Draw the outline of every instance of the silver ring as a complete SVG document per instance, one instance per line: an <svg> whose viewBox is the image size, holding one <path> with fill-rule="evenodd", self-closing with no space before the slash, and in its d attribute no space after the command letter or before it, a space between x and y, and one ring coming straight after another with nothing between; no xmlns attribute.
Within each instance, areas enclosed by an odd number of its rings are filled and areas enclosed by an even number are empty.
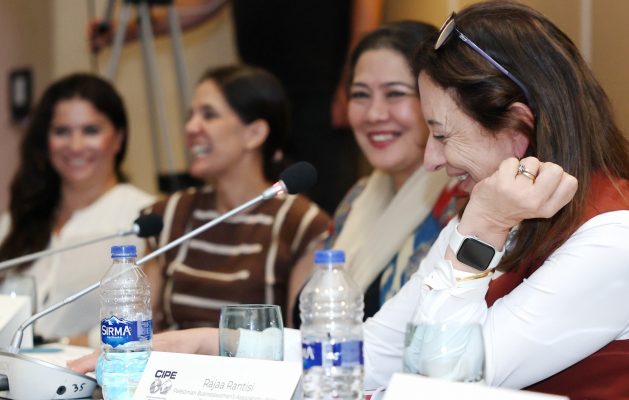
<svg viewBox="0 0 629 400"><path fill-rule="evenodd" d="M527 170L525 165L523 164L519 164L518 169L516 175L522 175L529 179L534 183L535 183L536 177L536 175Z"/></svg>

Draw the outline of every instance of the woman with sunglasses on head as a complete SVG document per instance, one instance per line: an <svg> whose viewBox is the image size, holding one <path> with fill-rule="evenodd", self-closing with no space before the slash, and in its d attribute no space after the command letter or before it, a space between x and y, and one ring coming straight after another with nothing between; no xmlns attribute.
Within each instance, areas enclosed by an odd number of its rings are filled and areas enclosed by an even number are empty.
<svg viewBox="0 0 629 400"><path fill-rule="evenodd" d="M0 260L6 260L48 249L56 250L130 229L140 210L154 202L154 197L127 183L122 170L129 135L126 111L121 97L110 83L94 75L77 73L59 79L48 87L33 112L21 145L20 164L11 184L9 211L0 218ZM31 263L16 267L17 273L34 277L38 311L58 302L100 280L110 265L110 246L119 243L121 239L112 239L44 257ZM42 318L36 326L35 333L49 339L69 336L81 341L76 344L86 344L84 334L98 324L99 297L97 293L90 293L82 299ZM123 241L137 245L140 252L144 249L144 240L127 236ZM98 345L100 338L94 335L92 345Z"/></svg>
<svg viewBox="0 0 629 400"><path fill-rule="evenodd" d="M424 164L430 170L445 169L450 176L460 177L471 198L459 219L452 221L442 232L415 276L365 327L366 386L386 385L392 372L400 370L406 325L415 311L415 323L482 323L486 349L486 382L491 385L561 394L574 398L625 398L629 392L629 268L629 146L615 123L607 97L571 41L545 17L524 5L508 2L489 2L472 5L447 21L418 78L424 114L430 129Z"/></svg>

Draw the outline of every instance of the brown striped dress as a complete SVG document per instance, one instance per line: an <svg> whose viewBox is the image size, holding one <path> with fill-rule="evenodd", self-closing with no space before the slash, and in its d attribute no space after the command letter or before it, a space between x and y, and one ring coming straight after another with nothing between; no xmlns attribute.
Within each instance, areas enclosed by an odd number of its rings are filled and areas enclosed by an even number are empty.
<svg viewBox="0 0 629 400"><path fill-rule="evenodd" d="M285 196L266 201L243 214L237 215L185 242L181 245L165 253L162 263L165 282L162 301L165 326L183 328L198 326L217 326L222 305L242 303L263 303L280 305L285 319L289 277L294 264L314 245L327 236L329 217L313 203L303 196ZM166 199L155 204L150 210L164 217L164 227L157 245L162 246L186 233L195 229L220 215L215 208L215 196L211 188L205 187L175 193Z"/></svg>

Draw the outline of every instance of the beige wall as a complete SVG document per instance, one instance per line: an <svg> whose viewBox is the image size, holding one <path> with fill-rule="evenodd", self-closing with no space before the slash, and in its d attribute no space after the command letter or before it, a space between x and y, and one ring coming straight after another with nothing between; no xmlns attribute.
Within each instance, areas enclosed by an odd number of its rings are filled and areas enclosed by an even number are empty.
<svg viewBox="0 0 629 400"><path fill-rule="evenodd" d="M595 73L612 101L617 117L625 134L629 136L629 76L629 24L627 24L626 17L629 13L629 2L614 0L595 0L593 11L593 27L592 31L593 55L591 64Z"/></svg>
<svg viewBox="0 0 629 400"><path fill-rule="evenodd" d="M132 183L148 191L156 192L156 173L153 154L143 61L140 44L137 42L124 46L114 83L125 100L130 118L130 143L125 169ZM54 50L52 62L52 76L57 77L78 70L93 70L85 38L85 29L87 22L87 7L89 0L55 0L53 14L55 29ZM182 37L184 65L188 76L187 91L191 91L194 84L205 67L235 62L236 58L234 49L230 15L227 6L211 21L198 28L185 33ZM182 122L179 105L174 62L170 37L166 35L155 39L156 57L153 61L158 73L158 88L154 88L162 96L165 113L166 130L169 134L172 149L171 153L176 171L183 172L186 168L186 159L182 135ZM111 51L105 51L96 58L99 72L105 75ZM97 16L102 16L106 5L105 0L98 0L95 7ZM169 166L167 154L162 150L161 159L162 172L166 172ZM135 7L130 7L131 19L135 18ZM120 16L120 9L115 9L114 18ZM118 8L122 2L117 0Z"/></svg>
<svg viewBox="0 0 629 400"><path fill-rule="evenodd" d="M49 47L51 31L50 10L50 2L38 2L36 7L32 1L18 0L1 0L0 5L0 211L6 209L8 202L8 187L18 161L18 146L22 130L22 126L12 124L10 120L8 94L8 77L11 71L17 68L31 67L33 71L36 95L40 92L41 83L49 80L50 72L47 67L51 52Z"/></svg>
<svg viewBox="0 0 629 400"><path fill-rule="evenodd" d="M21 129L9 123L7 100L7 75L12 69L27 66L34 68L36 100L50 82L66 74L78 71L88 71L104 73L110 53L106 51L94 60L90 57L85 38L89 0L0 0L0 141L0 210L5 210L8 203L8 186L18 162L17 151ZM144 80L143 60L138 43L125 46L114 83L126 101L130 122L130 139L128 155L124 167L132 183L150 192L156 192L156 172L153 161ZM236 62L237 57L234 48L229 7L225 7L212 21L183 35L184 61L188 76L188 90L190 90L204 69L210 66ZM155 64L160 78L159 82L164 100L165 117L173 148L175 167L178 172L186 169L186 163L181 132L182 127L175 80L174 64L169 36L155 40L156 55ZM96 0L94 9L97 16L102 16L106 5L106 0ZM93 69L93 61L97 63L98 69ZM119 15L116 9L115 17Z"/></svg>

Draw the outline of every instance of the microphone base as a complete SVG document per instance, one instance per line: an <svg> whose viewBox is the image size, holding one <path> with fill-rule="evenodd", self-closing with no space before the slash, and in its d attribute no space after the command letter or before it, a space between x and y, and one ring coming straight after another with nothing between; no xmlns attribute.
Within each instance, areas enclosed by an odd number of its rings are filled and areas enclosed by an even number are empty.
<svg viewBox="0 0 629 400"><path fill-rule="evenodd" d="M97 386L96 380L86 375L80 374L69 369L43 361L24 356L25 355L5 352L0 352L0 398L20 400L63 399L78 399L91 397Z"/></svg>

